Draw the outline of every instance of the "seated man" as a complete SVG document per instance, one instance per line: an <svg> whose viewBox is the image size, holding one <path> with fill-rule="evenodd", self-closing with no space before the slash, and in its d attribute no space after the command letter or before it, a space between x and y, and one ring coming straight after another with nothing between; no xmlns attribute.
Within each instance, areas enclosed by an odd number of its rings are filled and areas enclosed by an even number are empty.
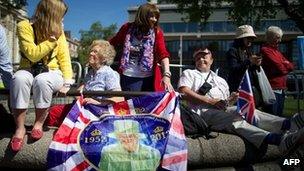
<svg viewBox="0 0 304 171"><path fill-rule="evenodd" d="M279 145L280 150L284 155L292 149L301 144L304 144L304 114L296 114L291 119L287 119L268 114L255 109L255 115L258 115L259 119L256 127L246 122L238 113L235 106L231 106L226 109L226 103L231 105L235 103L238 97L238 93L234 92L229 96L229 88L227 82L222 78L216 75L210 68L213 62L213 58L209 49L205 48L200 48L194 52L193 58L194 57L196 69L191 70L189 69L184 71L179 81L178 88L179 92L184 94L184 97L191 109L205 120L212 130L217 131L224 131L242 136L258 148L264 143L268 144Z"/></svg>

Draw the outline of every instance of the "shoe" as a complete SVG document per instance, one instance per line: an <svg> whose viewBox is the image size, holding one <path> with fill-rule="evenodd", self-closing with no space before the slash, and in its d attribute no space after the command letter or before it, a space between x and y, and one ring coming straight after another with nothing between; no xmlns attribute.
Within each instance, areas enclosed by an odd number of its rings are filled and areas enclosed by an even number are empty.
<svg viewBox="0 0 304 171"><path fill-rule="evenodd" d="M34 129L31 131L31 135L32 139L36 140L40 140L38 139L42 138L43 134L43 131L38 129Z"/></svg>
<svg viewBox="0 0 304 171"><path fill-rule="evenodd" d="M304 128L302 128L297 131L293 132L288 132L284 134L281 141L279 145L279 149L284 156L289 154L290 152L295 150L297 147L299 145L304 143Z"/></svg>
<svg viewBox="0 0 304 171"><path fill-rule="evenodd" d="M295 113L291 119L290 118L291 126L289 131L292 132L296 131L304 127L304 113L296 113L296 115Z"/></svg>
<svg viewBox="0 0 304 171"><path fill-rule="evenodd" d="M12 137L10 144L11 145L11 149L16 152L20 151L23 145L23 138Z"/></svg>

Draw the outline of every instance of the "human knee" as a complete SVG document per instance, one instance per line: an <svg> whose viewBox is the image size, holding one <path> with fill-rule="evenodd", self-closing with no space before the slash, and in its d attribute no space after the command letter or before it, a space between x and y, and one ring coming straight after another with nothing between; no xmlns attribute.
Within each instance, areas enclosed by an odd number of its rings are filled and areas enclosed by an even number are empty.
<svg viewBox="0 0 304 171"><path fill-rule="evenodd" d="M13 75L11 82L12 85L17 85L15 84L20 85L30 84L32 79L34 78L30 75L28 74L21 74L15 73L17 74Z"/></svg>
<svg viewBox="0 0 304 171"><path fill-rule="evenodd" d="M48 89L46 88L48 88L50 84L47 77L44 77L40 75L39 75L35 77L33 84L34 88Z"/></svg>
<svg viewBox="0 0 304 171"><path fill-rule="evenodd" d="M233 122L233 124L232 124L235 129L242 128L246 126L247 125L248 125L246 121L242 120L238 120L238 121Z"/></svg>

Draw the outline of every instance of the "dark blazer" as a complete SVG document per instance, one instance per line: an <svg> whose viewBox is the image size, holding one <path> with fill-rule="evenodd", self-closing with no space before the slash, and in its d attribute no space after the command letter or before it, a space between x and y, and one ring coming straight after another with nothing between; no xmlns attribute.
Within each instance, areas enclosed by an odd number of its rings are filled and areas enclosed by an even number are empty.
<svg viewBox="0 0 304 171"><path fill-rule="evenodd" d="M230 90L230 92L234 92L238 90L241 81L247 69L248 69L249 74L253 90L256 107L262 106L263 101L262 100L258 79L256 74L256 70L259 70L259 66L253 65L250 61L248 55L251 52L241 50L241 49L234 46L227 51L226 55L228 67L228 75L227 82L229 86Z"/></svg>

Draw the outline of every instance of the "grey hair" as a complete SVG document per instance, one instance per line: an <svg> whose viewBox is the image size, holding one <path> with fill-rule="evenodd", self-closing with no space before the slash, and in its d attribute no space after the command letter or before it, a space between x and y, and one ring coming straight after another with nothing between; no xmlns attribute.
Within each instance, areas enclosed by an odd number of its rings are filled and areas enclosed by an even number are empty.
<svg viewBox="0 0 304 171"><path fill-rule="evenodd" d="M266 40L268 41L273 40L274 36L279 35L281 39L283 35L283 32L281 28L276 26L272 26L268 27L268 28L266 32Z"/></svg>
<svg viewBox="0 0 304 171"><path fill-rule="evenodd" d="M104 64L108 66L111 66L109 65L113 64L114 59L116 55L116 52L114 48L108 41L104 40L94 40L90 46L90 50L91 49L95 46L99 46L102 48L97 52L99 53L97 53L99 57L103 57L105 59Z"/></svg>

